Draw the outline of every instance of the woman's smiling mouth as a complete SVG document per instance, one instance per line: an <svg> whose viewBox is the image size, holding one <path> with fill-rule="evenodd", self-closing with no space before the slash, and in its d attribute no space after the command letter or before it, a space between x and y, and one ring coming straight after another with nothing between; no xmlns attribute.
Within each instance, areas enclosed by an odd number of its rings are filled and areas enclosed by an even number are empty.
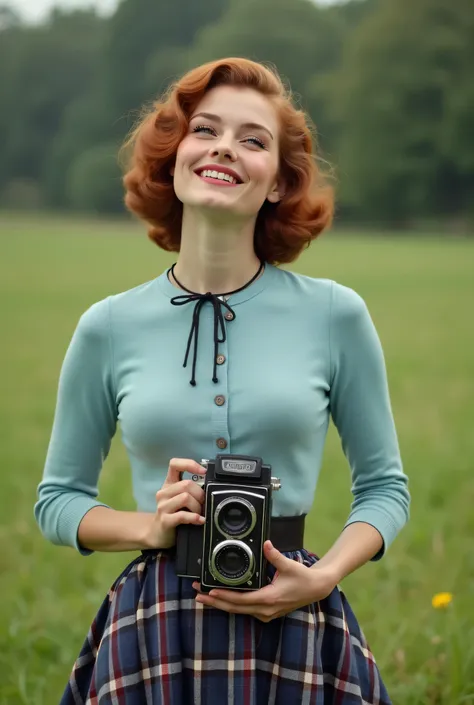
<svg viewBox="0 0 474 705"><path fill-rule="evenodd" d="M236 172L226 167L209 165L207 166L201 167L195 170L195 174L201 179L206 182L220 186L236 186L242 183L242 181Z"/></svg>

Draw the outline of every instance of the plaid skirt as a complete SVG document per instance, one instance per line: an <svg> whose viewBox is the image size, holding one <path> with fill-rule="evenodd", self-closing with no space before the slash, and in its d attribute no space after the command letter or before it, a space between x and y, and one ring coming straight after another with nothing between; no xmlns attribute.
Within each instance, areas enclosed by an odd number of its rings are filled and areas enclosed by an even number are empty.
<svg viewBox="0 0 474 705"><path fill-rule="evenodd" d="M337 586L327 598L266 623L248 615L228 613L196 602L191 580L175 576L173 551L146 552L131 562L113 584L96 617L73 669L60 705L391 705L374 659L352 610L341 590ZM310 567L317 561L317 557L303 549L283 554ZM268 565L268 581L273 578L276 569Z"/></svg>

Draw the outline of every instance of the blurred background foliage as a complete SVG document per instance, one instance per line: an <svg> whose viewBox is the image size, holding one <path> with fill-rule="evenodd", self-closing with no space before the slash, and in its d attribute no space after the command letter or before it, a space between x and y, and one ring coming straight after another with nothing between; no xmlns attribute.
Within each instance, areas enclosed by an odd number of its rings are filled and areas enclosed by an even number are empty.
<svg viewBox="0 0 474 705"><path fill-rule="evenodd" d="M235 55L275 64L317 126L319 154L333 167L338 195L338 222L375 224L403 230L427 227L468 234L474 220L474 119L474 6L471 0L354 0L322 7L311 0L161 0L122 0L112 16L104 18L91 9L66 12L56 8L41 25L28 25L7 5L0 5L0 206L9 209L80 211L108 214L124 212L117 150L144 105L158 98L172 80L196 64L221 57Z"/></svg>

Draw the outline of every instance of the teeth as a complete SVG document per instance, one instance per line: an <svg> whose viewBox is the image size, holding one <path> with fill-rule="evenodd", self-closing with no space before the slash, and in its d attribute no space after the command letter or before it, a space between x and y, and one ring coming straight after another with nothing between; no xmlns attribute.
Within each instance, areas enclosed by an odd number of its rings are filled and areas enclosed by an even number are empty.
<svg viewBox="0 0 474 705"><path fill-rule="evenodd" d="M203 177L212 178L223 180L227 181L233 184L237 184L237 180L233 177L231 175L213 170L203 170L200 175Z"/></svg>

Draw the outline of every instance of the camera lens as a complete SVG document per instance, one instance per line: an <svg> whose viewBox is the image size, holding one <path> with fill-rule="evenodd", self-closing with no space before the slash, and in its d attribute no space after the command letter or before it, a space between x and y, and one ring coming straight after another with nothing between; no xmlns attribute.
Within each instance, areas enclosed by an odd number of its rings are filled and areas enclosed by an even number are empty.
<svg viewBox="0 0 474 705"><path fill-rule="evenodd" d="M228 504L223 510L220 517L220 521L222 528L228 533L239 535L247 529L251 522L251 517L247 507L239 502L234 502Z"/></svg>
<svg viewBox="0 0 474 705"><path fill-rule="evenodd" d="M226 536L240 538L247 536L255 526L256 520L256 512L254 506L248 501L238 497L232 497L226 499L219 504L215 511L215 522L218 529Z"/></svg>
<svg viewBox="0 0 474 705"><path fill-rule="evenodd" d="M216 564L221 573L227 577L235 578L239 576L248 569L249 561L248 557L239 547L231 546L221 551L216 558Z"/></svg>
<svg viewBox="0 0 474 705"><path fill-rule="evenodd" d="M216 546L212 554L210 567L213 576L221 582L228 585L238 585L248 580L252 575L254 571L254 557L252 552L246 544L238 541L224 541Z"/></svg>

